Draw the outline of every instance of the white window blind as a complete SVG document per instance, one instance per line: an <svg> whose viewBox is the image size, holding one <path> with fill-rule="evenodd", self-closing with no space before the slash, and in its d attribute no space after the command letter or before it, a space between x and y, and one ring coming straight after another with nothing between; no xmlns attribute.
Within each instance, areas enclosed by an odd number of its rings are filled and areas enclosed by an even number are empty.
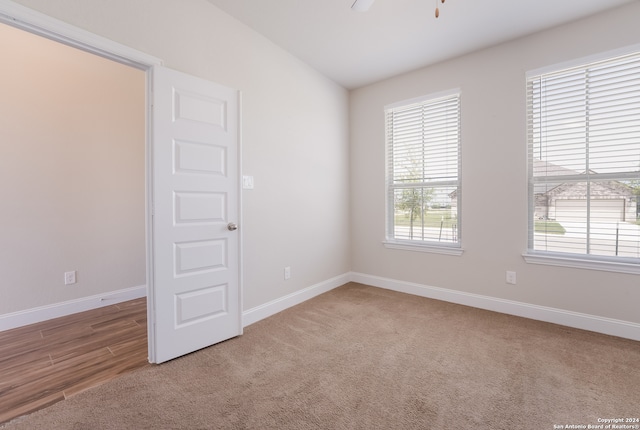
<svg viewBox="0 0 640 430"><path fill-rule="evenodd" d="M638 220L640 185L640 53L634 53L555 72L529 76L527 83L529 180L529 252L577 254L583 257L637 263L640 258L640 224Z"/></svg>
<svg viewBox="0 0 640 430"><path fill-rule="evenodd" d="M392 107L386 109L387 155L387 240L439 246L459 247L460 239L460 95L457 93Z"/></svg>

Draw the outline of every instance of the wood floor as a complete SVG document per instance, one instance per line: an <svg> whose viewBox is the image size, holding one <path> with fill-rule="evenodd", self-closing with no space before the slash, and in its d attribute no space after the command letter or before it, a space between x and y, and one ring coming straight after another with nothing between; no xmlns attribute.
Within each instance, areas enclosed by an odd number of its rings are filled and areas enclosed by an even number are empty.
<svg viewBox="0 0 640 430"><path fill-rule="evenodd" d="M142 298L6 331L0 332L0 424L45 407L112 379L125 372L148 365L146 299Z"/></svg>

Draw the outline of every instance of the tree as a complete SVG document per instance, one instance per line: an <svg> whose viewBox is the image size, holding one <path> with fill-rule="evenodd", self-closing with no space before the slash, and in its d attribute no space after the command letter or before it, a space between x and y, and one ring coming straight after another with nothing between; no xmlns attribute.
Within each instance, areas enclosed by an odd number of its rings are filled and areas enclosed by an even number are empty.
<svg viewBox="0 0 640 430"><path fill-rule="evenodd" d="M635 180L620 181L631 188L632 192L635 196L636 210L636 220L640 222L640 179L633 179Z"/></svg>
<svg viewBox="0 0 640 430"><path fill-rule="evenodd" d="M433 189L417 188L404 188L396 198L395 206L397 210L401 210L409 213L410 225L410 238L413 239L413 234L414 220L419 216L423 217L425 212L432 197Z"/></svg>
<svg viewBox="0 0 640 430"><path fill-rule="evenodd" d="M629 184L633 191L633 193L636 197L636 219L640 221L640 180L634 180Z"/></svg>

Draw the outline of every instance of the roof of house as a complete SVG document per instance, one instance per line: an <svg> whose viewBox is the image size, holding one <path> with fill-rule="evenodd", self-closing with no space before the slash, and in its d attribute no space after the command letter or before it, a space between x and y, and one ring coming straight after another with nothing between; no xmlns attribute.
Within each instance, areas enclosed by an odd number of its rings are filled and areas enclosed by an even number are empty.
<svg viewBox="0 0 640 430"><path fill-rule="evenodd" d="M565 194L576 193L576 189L584 188L584 182L552 182L538 183L534 184L534 195L554 194L557 198L558 195ZM559 165L538 159L534 159L533 166L533 173L543 173L546 175L552 176L575 175L585 175L588 171L579 172L563 167ZM631 187L618 181L613 180L609 180L598 184L600 188L606 188L613 191L616 195L628 197L633 196L633 191ZM588 170L589 175L597 175L596 171Z"/></svg>

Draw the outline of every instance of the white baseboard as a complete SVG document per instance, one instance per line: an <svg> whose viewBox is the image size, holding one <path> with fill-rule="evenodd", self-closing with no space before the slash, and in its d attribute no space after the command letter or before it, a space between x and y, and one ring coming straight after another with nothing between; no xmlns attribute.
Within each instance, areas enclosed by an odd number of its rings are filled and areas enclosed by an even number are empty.
<svg viewBox="0 0 640 430"><path fill-rule="evenodd" d="M349 282L355 282L400 292L527 318L634 340L640 341L640 324L592 315L497 298L386 278L354 272L343 274L243 312L243 327L245 327ZM0 331L7 330L47 320L146 296L146 285L113 292L3 315L0 315Z"/></svg>
<svg viewBox="0 0 640 430"><path fill-rule="evenodd" d="M255 307L243 312L243 327L245 327L305 301L343 285L350 281L350 273L346 273L295 292L259 306Z"/></svg>
<svg viewBox="0 0 640 430"><path fill-rule="evenodd" d="M43 321L76 313L94 309L146 296L147 292L146 285L134 287L64 302L16 312L3 315L0 315L0 331L7 330Z"/></svg>
<svg viewBox="0 0 640 430"><path fill-rule="evenodd" d="M350 281L386 289L449 302L526 318L542 321L629 339L640 341L640 324L554 308L535 305L447 289L429 286L352 272L350 277Z"/></svg>

